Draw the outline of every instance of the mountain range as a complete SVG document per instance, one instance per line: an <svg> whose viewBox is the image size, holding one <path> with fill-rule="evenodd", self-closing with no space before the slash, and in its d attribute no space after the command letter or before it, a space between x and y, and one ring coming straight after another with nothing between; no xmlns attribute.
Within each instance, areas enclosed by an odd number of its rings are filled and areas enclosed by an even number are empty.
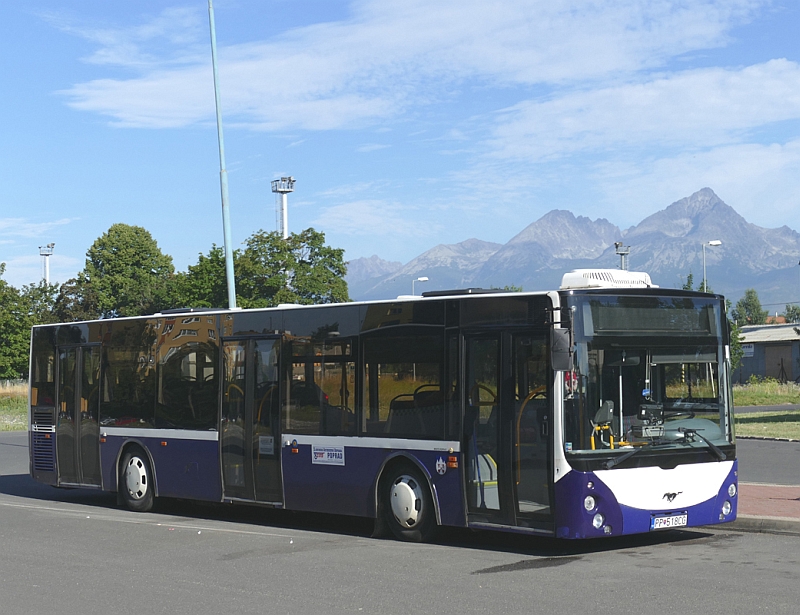
<svg viewBox="0 0 800 615"><path fill-rule="evenodd" d="M347 280L351 297L357 300L394 298L411 292L412 280L426 276L430 281L416 284L416 292L470 287L497 288L512 286L530 290L558 289L563 273L578 268L620 268L620 259L616 252L615 241L630 247L628 269L649 272L654 283L665 288L681 288L691 272L696 287L701 284L703 273L703 245L712 240L722 241L721 246L706 246L706 267L709 288L736 302L748 288L755 288L765 308L773 313L783 311L786 302L800 303L800 234L786 226L769 230L748 222L709 188L704 188L643 219L638 225L622 230L604 218L593 220L566 210L552 210L526 227L504 245L473 238L456 244L439 244L405 264L383 260L377 256L349 261Z"/></svg>

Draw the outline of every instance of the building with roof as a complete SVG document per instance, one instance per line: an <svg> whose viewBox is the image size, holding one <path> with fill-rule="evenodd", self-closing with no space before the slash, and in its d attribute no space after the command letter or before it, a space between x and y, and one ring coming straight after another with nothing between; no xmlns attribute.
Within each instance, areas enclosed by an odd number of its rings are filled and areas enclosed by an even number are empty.
<svg viewBox="0 0 800 615"><path fill-rule="evenodd" d="M783 381L793 381L800 376L800 324L770 324L768 325L753 325L741 327L743 356L740 366L733 372L733 383L747 382L751 375L774 378Z"/></svg>

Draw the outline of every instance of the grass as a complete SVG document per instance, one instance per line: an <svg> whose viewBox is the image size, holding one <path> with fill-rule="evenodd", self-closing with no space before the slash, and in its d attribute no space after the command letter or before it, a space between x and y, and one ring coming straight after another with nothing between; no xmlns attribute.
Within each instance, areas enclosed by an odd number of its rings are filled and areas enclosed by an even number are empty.
<svg viewBox="0 0 800 615"><path fill-rule="evenodd" d="M0 431L27 430L28 426L28 410L27 406L28 398L28 388L26 383L2 381L0 381Z"/></svg>
<svg viewBox="0 0 800 615"><path fill-rule="evenodd" d="M781 384L773 380L733 386L734 406L757 406L791 404L800 404L800 386L794 383Z"/></svg>
<svg viewBox="0 0 800 615"><path fill-rule="evenodd" d="M735 432L737 436L750 436L800 440L800 410L788 410L786 411L735 414Z"/></svg>

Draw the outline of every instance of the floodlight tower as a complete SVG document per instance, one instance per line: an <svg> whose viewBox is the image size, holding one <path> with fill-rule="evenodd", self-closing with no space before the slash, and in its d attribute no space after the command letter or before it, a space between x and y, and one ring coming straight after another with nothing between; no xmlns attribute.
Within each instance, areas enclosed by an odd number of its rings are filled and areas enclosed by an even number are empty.
<svg viewBox="0 0 800 615"><path fill-rule="evenodd" d="M50 285L50 278L49 257L53 254L54 248L55 243L50 243L44 246L39 246L40 257L41 256L43 260L42 264L43 278L45 284Z"/></svg>
<svg viewBox="0 0 800 615"><path fill-rule="evenodd" d="M615 242L616 254L620 256L620 269L624 271L628 271L628 256L630 253L630 246L624 246L622 242Z"/></svg>
<svg viewBox="0 0 800 615"><path fill-rule="evenodd" d="M295 180L292 176L274 180L271 182L272 192L280 195L280 205L277 210L276 215L279 223L278 226L282 233L283 239L288 239L288 203L287 195L293 191Z"/></svg>

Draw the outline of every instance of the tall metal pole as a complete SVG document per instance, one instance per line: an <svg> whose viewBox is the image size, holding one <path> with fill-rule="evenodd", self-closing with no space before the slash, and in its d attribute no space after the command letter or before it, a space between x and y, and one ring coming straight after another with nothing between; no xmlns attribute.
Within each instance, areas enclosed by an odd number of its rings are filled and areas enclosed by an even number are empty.
<svg viewBox="0 0 800 615"><path fill-rule="evenodd" d="M228 307L232 309L236 308L236 298L232 246L230 227L230 219L227 175L224 151L224 144L217 67L215 25L212 0L208 0L212 57L212 63L214 83L220 163L220 181L224 238L225 258L228 298Z"/></svg>
<svg viewBox="0 0 800 615"><path fill-rule="evenodd" d="M706 293L706 244L704 243L702 247L703 247L703 272L702 291Z"/></svg>

